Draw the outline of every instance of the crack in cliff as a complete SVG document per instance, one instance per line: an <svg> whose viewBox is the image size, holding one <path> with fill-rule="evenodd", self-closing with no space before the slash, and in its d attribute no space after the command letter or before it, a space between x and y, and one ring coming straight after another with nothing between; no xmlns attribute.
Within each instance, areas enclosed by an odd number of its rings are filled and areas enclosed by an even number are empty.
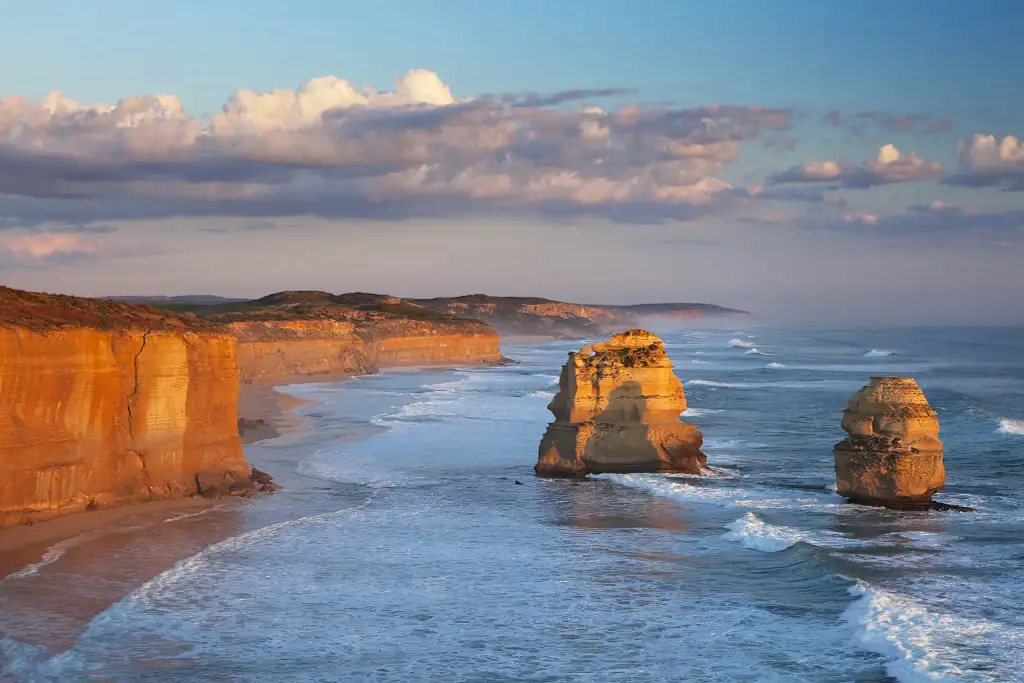
<svg viewBox="0 0 1024 683"><path fill-rule="evenodd" d="M139 449L134 433L133 422L133 409L135 401L137 401L140 388L139 367L139 359L146 347L148 336L153 330L146 329L143 334L141 346L133 358L133 390L126 398L128 423L127 428L129 438L131 442L130 451L136 454L139 459L146 482L148 491L152 491L152 483L145 456Z"/></svg>

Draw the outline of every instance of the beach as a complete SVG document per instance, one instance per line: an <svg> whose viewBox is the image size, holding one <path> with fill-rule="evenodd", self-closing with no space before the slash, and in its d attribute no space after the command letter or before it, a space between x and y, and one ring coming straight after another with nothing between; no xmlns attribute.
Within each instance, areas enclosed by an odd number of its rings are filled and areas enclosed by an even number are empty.
<svg viewBox="0 0 1024 683"><path fill-rule="evenodd" d="M185 514L195 513L224 502L194 496L183 498L150 502L62 516L29 525L20 525L0 530L0 579L29 565L40 562L48 550L55 545L81 535L100 532L105 528L118 526L157 523ZM302 421L293 411L309 402L279 390L274 383L247 383L239 389L239 419L248 423L241 433L242 441L246 446L277 437L301 427ZM342 376L333 379L339 382L346 377Z"/></svg>

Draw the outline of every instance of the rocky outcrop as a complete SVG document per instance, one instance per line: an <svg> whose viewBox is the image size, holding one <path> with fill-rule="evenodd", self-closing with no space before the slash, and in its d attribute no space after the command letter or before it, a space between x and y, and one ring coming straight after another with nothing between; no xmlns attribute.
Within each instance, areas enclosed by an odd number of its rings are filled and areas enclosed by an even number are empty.
<svg viewBox="0 0 1024 683"><path fill-rule="evenodd" d="M245 480L249 475L237 429L238 369L234 338L225 328L198 320L119 303L54 295L41 295L0 287L0 526L126 503L198 493L197 475L208 473Z"/></svg>
<svg viewBox="0 0 1024 683"><path fill-rule="evenodd" d="M842 427L849 436L835 445L834 452L838 493L853 502L899 509L928 509L933 506L931 499L933 494L942 490L945 479L942 443L939 439L938 417L914 379L899 377L872 377L869 383L852 396L843 414Z"/></svg>
<svg viewBox="0 0 1024 683"><path fill-rule="evenodd" d="M635 328L613 336L606 342L572 352L561 372L558 392L548 407L555 417L541 441L535 473L540 476L559 477L583 476L589 473L667 472L702 473L707 463L701 449L703 436L695 426L681 422L678 417L687 407L682 385L659 337Z"/></svg>

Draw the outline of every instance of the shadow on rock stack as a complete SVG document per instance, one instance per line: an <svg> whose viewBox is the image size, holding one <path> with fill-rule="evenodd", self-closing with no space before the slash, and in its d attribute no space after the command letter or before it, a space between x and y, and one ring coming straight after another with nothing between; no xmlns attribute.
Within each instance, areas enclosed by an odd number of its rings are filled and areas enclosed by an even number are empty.
<svg viewBox="0 0 1024 683"><path fill-rule="evenodd" d="M834 452L838 494L855 503L904 510L967 510L971 509L932 501L932 496L943 489L946 475L943 459L943 445L939 438L939 426L937 415L914 379L898 377L872 377L869 382L852 396L843 414L842 427L849 436L835 445Z"/></svg>
<svg viewBox="0 0 1024 683"><path fill-rule="evenodd" d="M679 416L686 408L685 394L661 341L655 334L635 329L613 335L607 342L584 347L578 352L570 352L568 361L562 369L558 392L548 407L556 419L549 426L540 444L536 475L551 477L582 477L589 473L673 472L697 474L705 471L707 457L700 451L704 436L695 426L681 422Z"/></svg>

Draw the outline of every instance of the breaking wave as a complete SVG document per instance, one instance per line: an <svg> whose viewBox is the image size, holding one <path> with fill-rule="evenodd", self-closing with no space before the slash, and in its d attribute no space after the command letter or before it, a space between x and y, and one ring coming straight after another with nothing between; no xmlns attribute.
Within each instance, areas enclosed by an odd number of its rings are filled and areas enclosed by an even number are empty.
<svg viewBox="0 0 1024 683"><path fill-rule="evenodd" d="M745 355L760 355L764 356L769 354L762 352L755 347L751 347L750 349L745 352Z"/></svg>
<svg viewBox="0 0 1024 683"><path fill-rule="evenodd" d="M1010 435L1020 436L1024 435L1024 420L1002 419L999 422L998 432L1003 434Z"/></svg>
<svg viewBox="0 0 1024 683"><path fill-rule="evenodd" d="M855 639L861 646L886 658L886 673L904 683L920 683L957 680L986 681L997 680L975 670L963 669L947 661L954 658L960 643L975 642L997 629L999 625L962 618L936 614L909 598L873 587L861 580L849 589L850 594L859 597L843 612L842 619L855 629Z"/></svg>
<svg viewBox="0 0 1024 683"><path fill-rule="evenodd" d="M773 369L782 369L786 367L784 364L775 362L771 362L766 365L766 368Z"/></svg>
<svg viewBox="0 0 1024 683"><path fill-rule="evenodd" d="M754 344L750 341L744 340L737 338L732 338L727 346L734 348L753 348Z"/></svg>
<svg viewBox="0 0 1024 683"><path fill-rule="evenodd" d="M763 521L751 512L747 512L744 516L726 525L725 528L729 530L723 537L728 540L740 542L746 548L763 552L778 552L789 548L802 539L799 533L787 528L774 526Z"/></svg>
<svg viewBox="0 0 1024 683"><path fill-rule="evenodd" d="M886 357L896 355L896 352L894 351L882 349L871 349L863 354L863 357L873 358Z"/></svg>

